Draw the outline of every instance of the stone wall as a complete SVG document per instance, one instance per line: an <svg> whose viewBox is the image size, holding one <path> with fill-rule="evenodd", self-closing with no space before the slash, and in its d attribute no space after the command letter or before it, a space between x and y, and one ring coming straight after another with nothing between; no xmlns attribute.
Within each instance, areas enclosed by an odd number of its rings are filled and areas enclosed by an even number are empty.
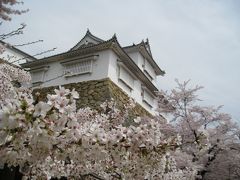
<svg viewBox="0 0 240 180"><path fill-rule="evenodd" d="M117 108L122 109L125 103L126 104L129 100L129 96L120 88L108 78L104 79L81 82L68 84L67 85L63 85L64 87L71 90L71 89L75 88L75 89L79 94L79 99L77 102L77 107L80 108L85 107L89 107L93 109L100 110L100 106L98 106L104 102L104 101L109 100L112 98L116 101L117 107ZM54 94L54 89L59 87L46 87L48 88L34 89L33 93L40 92L40 99L42 100L46 99L46 95L49 94ZM140 105L138 103L131 113L134 116L147 116L152 117L152 115Z"/></svg>

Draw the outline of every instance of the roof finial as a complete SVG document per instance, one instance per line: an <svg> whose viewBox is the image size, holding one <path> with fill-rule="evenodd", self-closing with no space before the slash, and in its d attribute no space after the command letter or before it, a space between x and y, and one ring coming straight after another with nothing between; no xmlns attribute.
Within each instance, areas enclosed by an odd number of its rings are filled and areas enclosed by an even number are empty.
<svg viewBox="0 0 240 180"><path fill-rule="evenodd" d="M116 34L115 32L114 35L113 34L112 39L117 39Z"/></svg>
<svg viewBox="0 0 240 180"><path fill-rule="evenodd" d="M149 40L150 39L146 38L146 43L149 44Z"/></svg>
<svg viewBox="0 0 240 180"><path fill-rule="evenodd" d="M89 28L87 28L87 32L85 33L90 34L90 32Z"/></svg>

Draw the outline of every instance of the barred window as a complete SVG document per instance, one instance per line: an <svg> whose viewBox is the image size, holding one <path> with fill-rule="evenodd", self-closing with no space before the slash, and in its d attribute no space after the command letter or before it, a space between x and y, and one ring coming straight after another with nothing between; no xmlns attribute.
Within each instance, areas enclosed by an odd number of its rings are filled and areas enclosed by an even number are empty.
<svg viewBox="0 0 240 180"><path fill-rule="evenodd" d="M49 66L41 66L43 67L39 67L31 70L30 72L32 80L32 84L36 84L43 83L44 81L45 75L47 71L49 68Z"/></svg>
<svg viewBox="0 0 240 180"><path fill-rule="evenodd" d="M90 73L92 72L92 60L83 60L85 61L81 61L76 63L76 62L74 63L70 63L64 64L64 75L67 76L72 76L81 74Z"/></svg>
<svg viewBox="0 0 240 180"><path fill-rule="evenodd" d="M134 85L134 79L130 74L129 72L124 69L124 68L120 66L119 69L119 76L118 78L131 89L133 89Z"/></svg>

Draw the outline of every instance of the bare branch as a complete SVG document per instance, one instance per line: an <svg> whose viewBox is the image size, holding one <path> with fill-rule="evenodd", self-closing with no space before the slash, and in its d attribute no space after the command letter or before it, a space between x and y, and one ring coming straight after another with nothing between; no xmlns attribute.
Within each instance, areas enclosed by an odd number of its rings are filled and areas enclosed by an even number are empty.
<svg viewBox="0 0 240 180"><path fill-rule="evenodd" d="M27 25L23 23L19 25L21 26L18 28L17 29L5 34L1 34L0 36L0 40L3 40L11 37L15 35L18 35L23 34L23 30L26 26Z"/></svg>
<svg viewBox="0 0 240 180"><path fill-rule="evenodd" d="M30 57L34 57L42 55L56 50L58 48L54 47L56 48L53 48L49 50L44 51L36 54L32 56L28 56L18 59L14 61L10 62L12 64L18 62L22 60L24 60Z"/></svg>
<svg viewBox="0 0 240 180"><path fill-rule="evenodd" d="M34 41L26 43L15 45L11 45L14 47L19 47L29 45L35 44L41 42L43 42L43 40L36 40L38 41Z"/></svg>

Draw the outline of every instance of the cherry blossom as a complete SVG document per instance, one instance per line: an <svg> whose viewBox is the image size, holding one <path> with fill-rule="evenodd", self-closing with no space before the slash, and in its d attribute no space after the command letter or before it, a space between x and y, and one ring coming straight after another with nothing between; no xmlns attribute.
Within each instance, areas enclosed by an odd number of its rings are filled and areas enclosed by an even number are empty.
<svg viewBox="0 0 240 180"><path fill-rule="evenodd" d="M139 117L132 119L130 124L126 126L126 121L129 122L128 111L135 106L133 100L125 105L125 110L121 111L116 109L115 101L107 101L101 105L102 111L98 112L89 108L76 109L76 100L80 97L75 90L71 91L62 87L55 90L55 94L47 96L47 102L34 100L29 89L23 87L19 87L10 86L16 95L12 97L6 96L3 100L0 111L0 164L6 164L9 166L19 166L22 174L27 178L40 178L49 179L53 177L59 178L64 177L79 179L86 177L98 177L106 179L170 179L194 179L197 171L192 167L183 166L179 169L174 159L175 151L181 146L181 138L176 134L170 137L164 136L161 131L161 125L160 121L153 119L146 120ZM8 81L12 80L14 76L9 76Z"/></svg>
<svg viewBox="0 0 240 180"><path fill-rule="evenodd" d="M216 172L226 172L218 167L224 168L224 166L217 166L215 170L214 167L215 161L218 162L221 158L226 159L231 159L230 155L226 153L233 144L239 144L239 128L236 122L232 120L230 115L220 111L222 106L215 107L211 106L202 106L198 104L199 99L197 93L202 87L198 86L192 87L194 88L189 87L189 80L182 83L176 81L178 87L169 92L161 91L158 96L159 110L161 114L167 115L168 120L172 122L171 125L166 122L162 122L161 130L168 138L177 133L182 137L181 149L184 153L180 157L178 153L173 155L177 161L178 165L183 164L180 166L191 166L198 170L198 179L212 177L212 179L220 179ZM233 151L238 158L240 150L238 146L238 151ZM185 156L185 160L181 158ZM215 172L211 172L212 168Z"/></svg>

